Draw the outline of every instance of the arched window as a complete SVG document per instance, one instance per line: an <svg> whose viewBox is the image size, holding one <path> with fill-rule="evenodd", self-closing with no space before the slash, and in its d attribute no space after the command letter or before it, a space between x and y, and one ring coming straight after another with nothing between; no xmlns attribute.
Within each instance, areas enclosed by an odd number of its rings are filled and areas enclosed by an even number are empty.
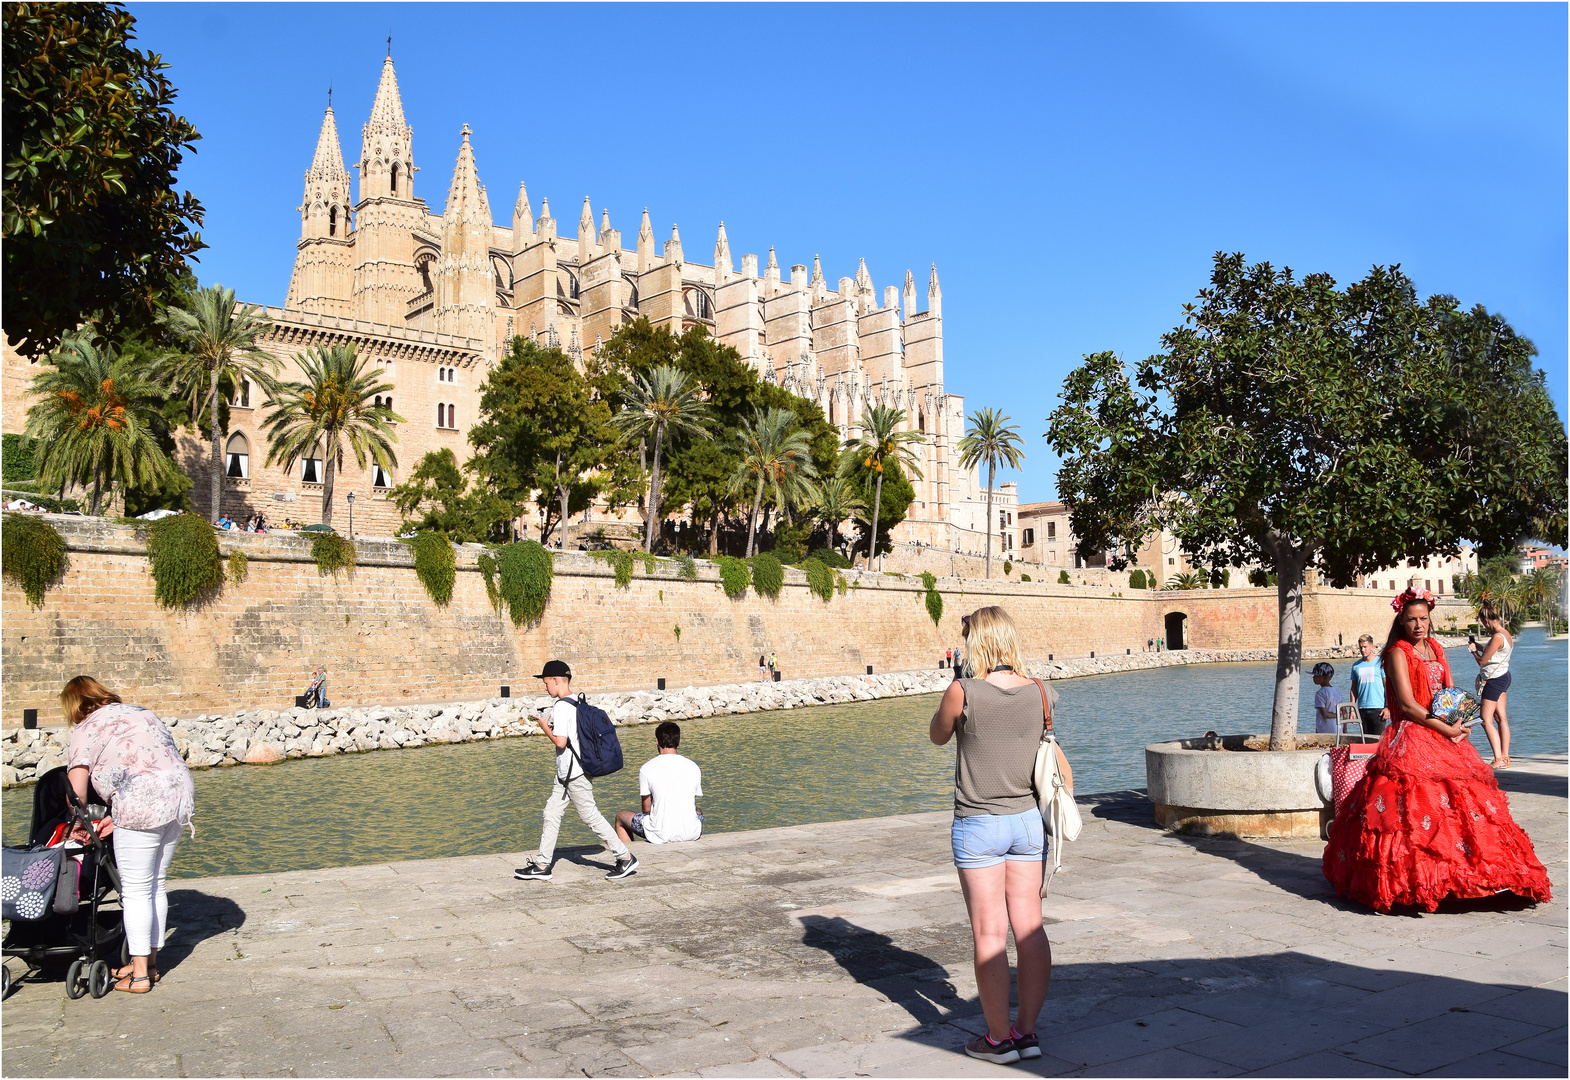
<svg viewBox="0 0 1570 1080"><path fill-rule="evenodd" d="M305 483L323 483L322 454L321 446L319 444L310 450L310 456L302 458L301 480Z"/></svg>
<svg viewBox="0 0 1570 1080"><path fill-rule="evenodd" d="M373 464L373 488L380 489L386 489L392 486L390 477L386 470L379 464Z"/></svg>
<svg viewBox="0 0 1570 1080"><path fill-rule="evenodd" d="M238 390L234 404L243 408L250 408L250 395L251 385L249 379L242 378L239 383Z"/></svg>
<svg viewBox="0 0 1570 1080"><path fill-rule="evenodd" d="M436 417L436 426L439 428L445 427L446 406L445 403L438 403Z"/></svg>
<svg viewBox="0 0 1570 1080"><path fill-rule="evenodd" d="M398 191L399 166L397 162L393 162L390 173L391 181L391 186L390 190L392 194L396 195Z"/></svg>
<svg viewBox="0 0 1570 1080"><path fill-rule="evenodd" d="M243 434L236 433L228 440L227 449L225 476L232 478L244 479L248 478L248 463L249 451L248 442Z"/></svg>
<svg viewBox="0 0 1570 1080"><path fill-rule="evenodd" d="M447 407L447 427L451 429L456 429L455 404L449 403Z"/></svg>
<svg viewBox="0 0 1570 1080"><path fill-rule="evenodd" d="M338 212L336 205L329 207L329 236L335 236L336 232Z"/></svg>

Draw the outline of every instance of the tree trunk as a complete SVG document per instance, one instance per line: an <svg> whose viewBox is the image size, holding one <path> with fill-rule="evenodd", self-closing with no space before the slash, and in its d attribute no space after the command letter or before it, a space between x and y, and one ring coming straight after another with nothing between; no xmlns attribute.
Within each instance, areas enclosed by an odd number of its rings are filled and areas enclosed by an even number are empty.
<svg viewBox="0 0 1570 1080"><path fill-rule="evenodd" d="M1302 653L1304 553L1285 539L1275 543L1273 553L1278 581L1278 655L1270 741L1270 750L1295 750L1299 711L1299 699Z"/></svg>
<svg viewBox="0 0 1570 1080"><path fill-rule="evenodd" d="M211 487L211 521L216 524L221 514L221 493L224 480L223 476L221 438L218 422L218 370L215 366L210 373L210 390L209 403L211 430L211 464L212 468Z"/></svg>
<svg viewBox="0 0 1570 1080"><path fill-rule="evenodd" d="M653 466L650 477L649 501L646 523L646 551L652 554L657 533L659 498L659 480L660 462L663 428L657 427L653 456Z"/></svg>
<svg viewBox="0 0 1570 1080"><path fill-rule="evenodd" d="M883 484L883 473L880 468L875 489L875 500L870 525L870 536L868 562L867 567L869 571L872 569L876 548L877 529L881 502L881 491Z"/></svg>
<svg viewBox="0 0 1570 1080"><path fill-rule="evenodd" d="M101 501L102 485L102 470L95 470L92 492L90 498L89 516L98 516Z"/></svg>
<svg viewBox="0 0 1570 1080"><path fill-rule="evenodd" d="M987 504L985 555L985 577L990 580L990 552L991 524L993 508L993 489L995 485L995 463L989 461Z"/></svg>
<svg viewBox="0 0 1570 1080"><path fill-rule="evenodd" d="M569 512L570 494L568 486L563 483L562 472L563 454L558 450L556 461L556 473L557 489L561 507L560 516L561 540L563 549L565 550L567 539L567 521Z"/></svg>
<svg viewBox="0 0 1570 1080"><path fill-rule="evenodd" d="M717 503L711 517L709 547L709 557L712 559L716 557L718 552L718 540L721 518L721 512Z"/></svg>
<svg viewBox="0 0 1570 1080"><path fill-rule="evenodd" d="M332 501L336 471L336 456L329 447L324 454L323 488L321 516L321 523L328 526L332 525Z"/></svg>
<svg viewBox="0 0 1570 1080"><path fill-rule="evenodd" d="M754 544L758 517L760 512L762 496L764 487L764 479L760 473L753 507L749 515L748 524L748 539L745 554L750 558L754 553Z"/></svg>

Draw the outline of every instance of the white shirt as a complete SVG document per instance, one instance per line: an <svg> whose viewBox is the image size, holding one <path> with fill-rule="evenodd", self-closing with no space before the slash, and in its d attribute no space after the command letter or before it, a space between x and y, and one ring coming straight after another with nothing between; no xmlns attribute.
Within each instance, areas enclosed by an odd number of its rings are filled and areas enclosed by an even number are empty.
<svg viewBox="0 0 1570 1080"><path fill-rule="evenodd" d="M571 695L558 700L553 705L549 720L554 736L567 738L569 746L581 756L581 746L578 740L577 723L577 708L573 701L577 695ZM566 747L556 748L556 774L559 779L565 781L584 774L572 752Z"/></svg>
<svg viewBox="0 0 1570 1080"><path fill-rule="evenodd" d="M661 753L644 764L639 771L640 796L651 796L651 811L643 818L644 837L653 844L696 840L701 836L702 823L697 813L695 799L703 795L701 784L701 770L695 762L681 755Z"/></svg>

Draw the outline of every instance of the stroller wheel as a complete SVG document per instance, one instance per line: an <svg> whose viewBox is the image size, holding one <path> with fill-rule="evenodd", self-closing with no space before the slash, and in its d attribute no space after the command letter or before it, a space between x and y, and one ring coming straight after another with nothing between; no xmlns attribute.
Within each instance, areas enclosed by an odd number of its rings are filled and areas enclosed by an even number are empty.
<svg viewBox="0 0 1570 1080"><path fill-rule="evenodd" d="M0 1000L8 996L11 984L11 974L8 966L0 965Z"/></svg>
<svg viewBox="0 0 1570 1080"><path fill-rule="evenodd" d="M111 971L107 963L101 960L93 961L89 971L88 985L90 993L94 999L100 999L110 992L113 982Z"/></svg>
<svg viewBox="0 0 1570 1080"><path fill-rule="evenodd" d="M1332 817L1324 822L1321 827L1321 839L1328 841L1330 833L1331 825L1334 819Z"/></svg>
<svg viewBox="0 0 1570 1080"><path fill-rule="evenodd" d="M78 1000L86 994L88 989L84 969L86 965L85 961L81 959L74 960L68 969L66 979L66 994L72 1000Z"/></svg>

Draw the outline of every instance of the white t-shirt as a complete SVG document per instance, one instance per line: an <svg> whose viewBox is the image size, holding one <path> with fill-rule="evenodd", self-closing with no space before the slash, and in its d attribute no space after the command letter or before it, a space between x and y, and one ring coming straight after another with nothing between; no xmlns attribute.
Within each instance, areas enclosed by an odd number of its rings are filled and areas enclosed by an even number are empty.
<svg viewBox="0 0 1570 1080"><path fill-rule="evenodd" d="M565 737L573 750L582 754L577 731L577 708L574 702L577 695L570 695L565 698L559 699L554 703L549 720L554 734L559 737ZM556 776L564 781L583 774L577 759L566 747L556 749Z"/></svg>
<svg viewBox="0 0 1570 1080"><path fill-rule="evenodd" d="M1316 724L1316 733L1326 733L1333 734L1337 732L1337 710L1342 701L1339 691L1329 686L1318 688L1315 696Z"/></svg>
<svg viewBox="0 0 1570 1080"><path fill-rule="evenodd" d="M681 755L661 753L644 764L639 771L640 796L651 796L651 812L644 817L643 825L645 838L655 844L696 840L701 836L702 823L697 813L695 798L703 795L701 784L701 770L695 762Z"/></svg>

